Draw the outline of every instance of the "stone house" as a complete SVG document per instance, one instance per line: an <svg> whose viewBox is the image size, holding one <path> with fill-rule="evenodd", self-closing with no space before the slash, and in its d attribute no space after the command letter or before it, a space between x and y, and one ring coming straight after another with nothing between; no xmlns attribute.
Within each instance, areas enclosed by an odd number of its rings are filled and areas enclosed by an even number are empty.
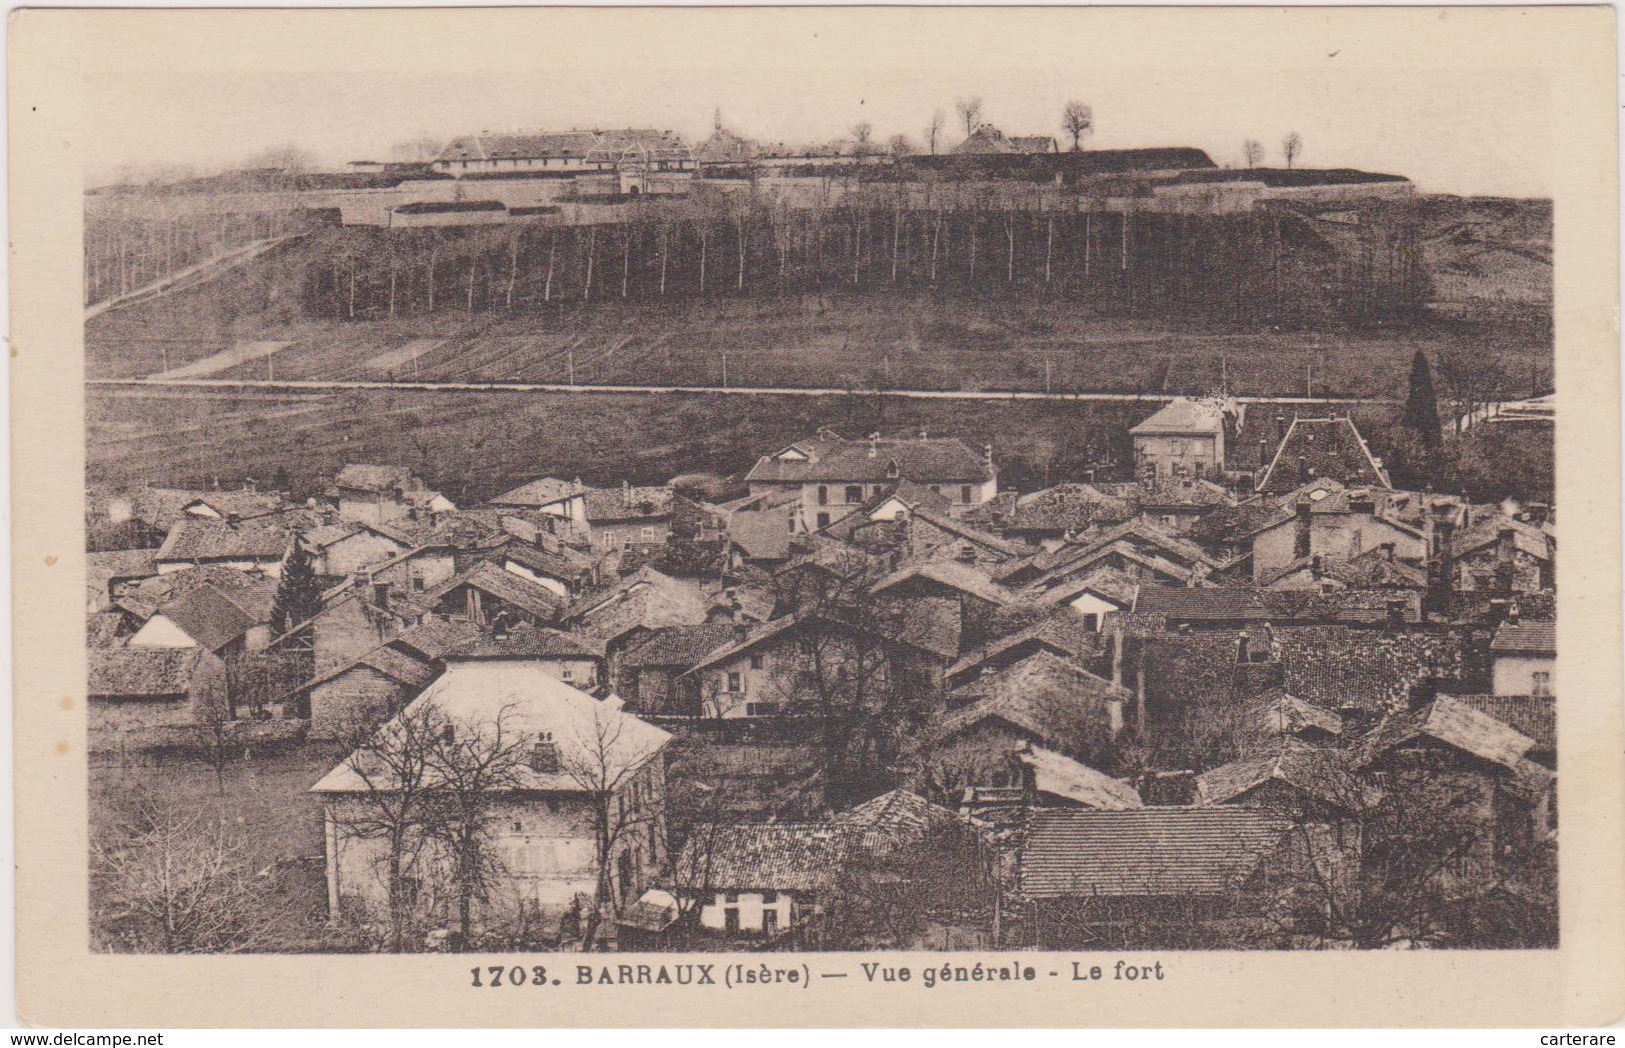
<svg viewBox="0 0 1625 1048"><path fill-rule="evenodd" d="M1507 621L1494 632L1490 647L1492 662L1492 693L1501 696L1525 695L1546 699L1556 694L1556 623L1549 621Z"/></svg>

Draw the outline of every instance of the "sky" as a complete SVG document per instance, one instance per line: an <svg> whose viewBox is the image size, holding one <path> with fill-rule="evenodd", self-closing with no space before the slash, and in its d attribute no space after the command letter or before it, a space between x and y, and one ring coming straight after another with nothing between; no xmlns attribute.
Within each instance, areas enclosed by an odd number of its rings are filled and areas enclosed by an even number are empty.
<svg viewBox="0 0 1625 1048"><path fill-rule="evenodd" d="M146 46L120 49L86 76L87 185L108 181L121 171L180 166L212 171L270 148L296 144L328 167L389 157L395 143L483 131L625 126L668 128L698 141L709 133L716 108L730 130L765 141L828 141L867 121L880 141L900 132L919 142L935 109L954 125L956 99L980 97L985 119L1010 134L1052 133L1062 140L1061 110L1072 99L1091 104L1097 125L1089 147L1196 146L1220 164L1240 164L1244 139L1263 142L1268 164L1280 164L1280 139L1291 130L1304 137L1300 167L1350 167L1408 175L1425 191L1521 196L1549 194L1550 76L1533 61L1525 66L1485 56L1510 44L1494 25L1487 44L1476 27L1441 37L1425 60L1404 39L1426 34L1300 21L1264 33L1232 21L1212 32L1190 11L1174 11L1175 24L1111 17L1108 12L1000 11L997 22L960 23L963 12L721 12L663 11L656 25L616 21L634 13L575 12L479 24L470 19L424 24L368 22L364 11L349 21L273 23L261 34L222 31L152 32Z"/></svg>

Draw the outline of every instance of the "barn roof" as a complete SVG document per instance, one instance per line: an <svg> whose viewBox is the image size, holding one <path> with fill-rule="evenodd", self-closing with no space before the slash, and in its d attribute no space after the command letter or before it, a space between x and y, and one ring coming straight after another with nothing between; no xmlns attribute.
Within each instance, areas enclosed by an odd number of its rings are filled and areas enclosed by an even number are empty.
<svg viewBox="0 0 1625 1048"><path fill-rule="evenodd" d="M817 482L837 483L882 482L906 479L921 483L983 483L996 475L988 462L957 438L914 438L861 440L817 439L792 445L806 456L789 459L764 455L744 478L751 483L790 483Z"/></svg>
<svg viewBox="0 0 1625 1048"><path fill-rule="evenodd" d="M1207 806L1201 807L1157 807L1101 811L1084 808L1035 808L1029 817L1027 840L1019 861L1020 891L1031 897L1219 896L1243 884L1291 827L1287 819L1247 807Z"/></svg>
<svg viewBox="0 0 1625 1048"><path fill-rule="evenodd" d="M1138 791L1131 785L1054 751L1033 745L1018 754L1018 760L1032 772L1036 791L1060 797L1095 810L1128 810L1142 807L1143 803Z"/></svg>
<svg viewBox="0 0 1625 1048"><path fill-rule="evenodd" d="M1503 624L1497 628L1491 642L1491 651L1495 654L1521 654L1551 656L1556 656L1556 621L1542 621L1528 621L1517 624Z"/></svg>
<svg viewBox="0 0 1625 1048"><path fill-rule="evenodd" d="M559 771L537 770L528 765L516 770L513 781L503 789L581 792L610 783L625 783L632 772L657 756L671 739L670 734L625 712L615 698L601 701L558 680L543 668L519 666L503 662L472 661L454 663L414 701L378 730L384 736L401 731L400 720L432 707L459 732L471 732L488 741L494 740L499 723L504 741L525 738L551 741L557 749ZM358 750L311 788L316 793L368 792L366 754ZM393 785L384 769L373 768L373 788L386 789Z"/></svg>

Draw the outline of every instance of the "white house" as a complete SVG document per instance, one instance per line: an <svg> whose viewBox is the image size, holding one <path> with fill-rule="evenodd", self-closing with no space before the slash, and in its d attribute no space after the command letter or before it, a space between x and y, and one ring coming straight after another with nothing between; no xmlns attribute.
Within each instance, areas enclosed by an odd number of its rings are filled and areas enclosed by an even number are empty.
<svg viewBox="0 0 1625 1048"><path fill-rule="evenodd" d="M429 708L445 724L441 737L450 745L467 734L493 741L500 723L503 740L523 739L529 758L497 792L492 845L502 862L502 880L482 909L481 921L499 921L521 909L553 919L595 895L600 869L607 870L611 893L621 902L636 899L665 858L664 792L666 732L624 712L618 699L597 700L536 666L505 660L452 661L444 674L378 732L384 740L403 737L403 725ZM325 826L328 903L333 916L379 917L387 903L387 883L381 874L385 843L363 829L379 807L375 796L400 790L376 757L358 750L311 788L321 801ZM412 851L410 876L425 917L444 920L452 902L442 856L432 844ZM600 856L596 824L606 818L617 828L606 854ZM443 787L432 774L424 782L430 791Z"/></svg>
<svg viewBox="0 0 1625 1048"><path fill-rule="evenodd" d="M1510 695L1547 697L1555 695L1556 634L1555 621L1518 622L1510 621L1498 628L1491 642L1493 694L1500 696Z"/></svg>

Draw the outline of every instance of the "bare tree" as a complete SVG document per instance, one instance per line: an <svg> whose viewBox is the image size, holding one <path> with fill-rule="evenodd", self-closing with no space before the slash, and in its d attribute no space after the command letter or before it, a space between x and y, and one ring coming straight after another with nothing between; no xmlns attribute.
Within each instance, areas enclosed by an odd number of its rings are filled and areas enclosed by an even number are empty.
<svg viewBox="0 0 1625 1048"><path fill-rule="evenodd" d="M664 777L659 745L640 741L628 729L639 722L611 704L598 704L589 723L577 726L574 739L559 746L560 770L587 795L594 829L595 903L584 932L584 945L593 949L605 914L618 913L630 886L619 868L624 861L629 869L642 844L647 841L650 863L658 862L663 846L665 819Z"/></svg>
<svg viewBox="0 0 1625 1048"><path fill-rule="evenodd" d="M350 732L354 747L346 764L362 789L330 802L330 816L339 832L353 839L382 842L377 859L385 886L388 923L387 948L394 953L403 949L417 902L415 887L426 840L426 830L434 816L432 792L435 775L434 761L439 739L449 722L432 701L410 706L376 732L360 725Z"/></svg>
<svg viewBox="0 0 1625 1048"><path fill-rule="evenodd" d="M961 98L956 103L956 111L961 122L964 126L966 135L970 135L981 120L983 109L982 98L973 96L968 98Z"/></svg>
<svg viewBox="0 0 1625 1048"><path fill-rule="evenodd" d="M117 842L93 846L92 874L101 882L93 896L98 908L92 927L118 947L141 952L180 953L240 952L272 948L283 941L291 909L268 898L267 881L257 876L249 860L246 834L234 819L198 808L143 801Z"/></svg>
<svg viewBox="0 0 1625 1048"><path fill-rule="evenodd" d="M1303 138L1298 132L1294 131L1284 136L1281 143L1281 147L1286 166L1289 170L1294 166L1294 162L1301 152L1303 147Z"/></svg>
<svg viewBox="0 0 1625 1048"><path fill-rule="evenodd" d="M451 890L457 901L458 947L466 950L471 942L474 904L487 898L504 868L492 849L492 824L503 793L519 786L532 739L514 724L514 709L504 706L492 721L479 723L453 722L449 717L432 739L426 763L432 776L424 826L425 834L442 848L450 864Z"/></svg>
<svg viewBox="0 0 1625 1048"><path fill-rule="evenodd" d="M1073 139L1073 152L1081 152L1081 142L1083 137L1092 133L1094 126L1092 108L1087 104L1076 101L1066 103L1063 113L1062 125L1065 131Z"/></svg>
<svg viewBox="0 0 1625 1048"><path fill-rule="evenodd" d="M901 158L909 156L917 152L916 148L906 135L899 133L891 136L887 142L887 151L893 158Z"/></svg>
<svg viewBox="0 0 1625 1048"><path fill-rule="evenodd" d="M1264 157L1264 149L1261 143L1254 139L1249 138L1244 141L1242 148L1244 160L1248 168L1256 168L1262 161Z"/></svg>
<svg viewBox="0 0 1625 1048"><path fill-rule="evenodd" d="M943 110L938 109L933 111L930 121L924 130L924 135L931 155L935 156L938 152L939 141L945 126L946 118Z"/></svg>

